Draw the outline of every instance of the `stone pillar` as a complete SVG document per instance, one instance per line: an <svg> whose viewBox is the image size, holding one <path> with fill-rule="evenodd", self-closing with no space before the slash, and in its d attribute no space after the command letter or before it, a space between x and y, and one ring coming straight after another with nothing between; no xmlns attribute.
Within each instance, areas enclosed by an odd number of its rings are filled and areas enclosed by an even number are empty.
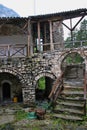
<svg viewBox="0 0 87 130"><path fill-rule="evenodd" d="M53 22L53 37L54 45L54 49L64 48L64 43L63 30L62 21L55 21L57 22Z"/></svg>

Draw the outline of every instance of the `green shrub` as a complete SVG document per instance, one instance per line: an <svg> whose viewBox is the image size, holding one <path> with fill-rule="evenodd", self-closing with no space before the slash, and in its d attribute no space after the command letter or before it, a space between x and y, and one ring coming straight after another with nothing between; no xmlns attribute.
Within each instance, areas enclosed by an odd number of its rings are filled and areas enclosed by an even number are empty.
<svg viewBox="0 0 87 130"><path fill-rule="evenodd" d="M44 90L45 88L45 77L41 77L38 82L38 89L40 89Z"/></svg>

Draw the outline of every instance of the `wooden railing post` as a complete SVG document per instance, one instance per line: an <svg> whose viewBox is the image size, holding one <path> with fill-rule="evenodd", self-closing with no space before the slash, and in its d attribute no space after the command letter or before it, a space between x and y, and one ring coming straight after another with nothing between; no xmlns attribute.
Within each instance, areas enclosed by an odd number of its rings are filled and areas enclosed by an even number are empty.
<svg viewBox="0 0 87 130"><path fill-rule="evenodd" d="M63 74L64 74L63 72L60 76L60 77L57 78L54 84L51 92L48 98L55 101L58 95L58 93L59 95L62 89L63 83Z"/></svg>
<svg viewBox="0 0 87 130"><path fill-rule="evenodd" d="M10 57L10 45L8 45L8 57Z"/></svg>
<svg viewBox="0 0 87 130"><path fill-rule="evenodd" d="M87 74L85 72L84 81L85 79L84 91L84 99L86 99L87 89L87 81L86 77L87 79Z"/></svg>

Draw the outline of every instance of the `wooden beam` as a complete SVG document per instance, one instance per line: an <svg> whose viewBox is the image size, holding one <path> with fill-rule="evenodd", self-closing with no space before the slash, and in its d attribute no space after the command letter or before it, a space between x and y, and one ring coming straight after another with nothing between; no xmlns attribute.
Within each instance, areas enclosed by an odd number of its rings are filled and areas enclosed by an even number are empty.
<svg viewBox="0 0 87 130"><path fill-rule="evenodd" d="M49 21L50 29L50 50L54 50L53 42L53 38L52 29L52 21Z"/></svg>
<svg viewBox="0 0 87 130"><path fill-rule="evenodd" d="M70 29L71 33L71 40L73 43L74 46L73 38L73 34L72 23L72 19L70 19L70 25L71 31Z"/></svg>
<svg viewBox="0 0 87 130"><path fill-rule="evenodd" d="M32 36L31 25L32 27L31 22L29 18L28 23L28 42L27 49L28 47L27 52L27 56L30 57L28 56L33 54L33 47Z"/></svg>
<svg viewBox="0 0 87 130"><path fill-rule="evenodd" d="M30 20L28 20L28 38L27 51L27 55L29 58L30 52Z"/></svg>
<svg viewBox="0 0 87 130"><path fill-rule="evenodd" d="M70 29L63 21L62 23L65 27L71 31L71 27Z"/></svg>
<svg viewBox="0 0 87 130"><path fill-rule="evenodd" d="M46 23L44 23L44 41L46 44Z"/></svg>
<svg viewBox="0 0 87 130"><path fill-rule="evenodd" d="M82 16L80 19L75 25L72 29L73 31L76 27L85 16Z"/></svg>
<svg viewBox="0 0 87 130"><path fill-rule="evenodd" d="M37 23L38 35L38 40L39 50L40 48L40 22Z"/></svg>

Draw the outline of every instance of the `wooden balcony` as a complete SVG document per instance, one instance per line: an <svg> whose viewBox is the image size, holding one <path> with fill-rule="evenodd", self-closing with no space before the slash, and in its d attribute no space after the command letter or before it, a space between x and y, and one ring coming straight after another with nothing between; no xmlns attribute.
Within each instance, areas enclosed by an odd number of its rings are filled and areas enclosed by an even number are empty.
<svg viewBox="0 0 87 130"><path fill-rule="evenodd" d="M8 44L9 45L5 44L0 44L0 58L13 57L26 57L27 55L27 47L26 43L25 45L21 44L16 44L14 45Z"/></svg>
<svg viewBox="0 0 87 130"><path fill-rule="evenodd" d="M12 58L13 57L25 57L29 56L34 53L40 53L44 52L43 53L56 50L62 50L66 48L75 48L82 47L86 48L85 47L87 48L87 41L73 41L75 42L65 43L60 43L62 44L58 43L46 43L42 44L42 43L37 45L31 44L29 47L27 43L25 44L0 44L0 58L4 58L8 57Z"/></svg>

